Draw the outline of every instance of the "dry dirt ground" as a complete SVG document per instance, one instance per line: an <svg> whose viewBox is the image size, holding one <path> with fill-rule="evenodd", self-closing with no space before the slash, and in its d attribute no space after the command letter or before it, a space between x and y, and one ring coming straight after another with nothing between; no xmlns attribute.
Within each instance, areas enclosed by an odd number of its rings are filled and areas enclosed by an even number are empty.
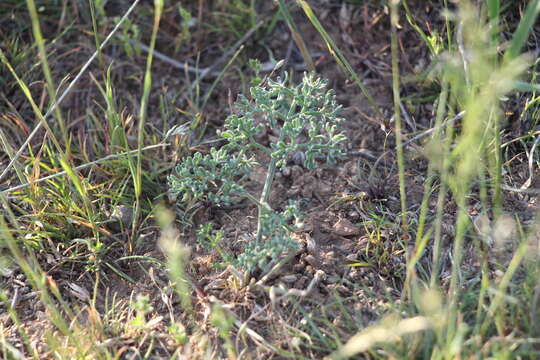
<svg viewBox="0 0 540 360"><path fill-rule="evenodd" d="M389 16L376 4L361 6L346 5L334 6L319 5L314 7L321 21L376 100L383 117L375 113L357 86L346 78L316 31L302 14L294 14L300 31L314 56L317 72L329 80L344 108L348 158L335 166L309 171L293 163L277 175L270 201L272 207L279 209L290 200L298 200L305 215L303 229L294 235L302 247L283 267L262 280L255 273L256 283L242 287L230 269L217 266L221 261L220 256L197 243L193 230L197 225L209 222L225 231L224 249L233 254L239 254L256 228L256 206L248 205L232 209L204 208L196 213L193 227L179 227L181 238L191 253L186 269L193 284L192 300L199 332L217 340L217 335L208 318L210 305L219 303L273 346L293 350L297 345L291 342L293 329L308 331L310 320L323 328L332 323L344 342L360 324L366 326L378 319L399 301L405 270L404 238L399 225L400 202L393 132ZM148 294L154 309L146 318L157 320L151 333L155 335L154 356L167 358L176 348L166 330L170 319L189 321L170 285L165 268L156 263L132 260L114 263L135 282L130 282L111 272L99 282L96 309L103 317L117 317L105 332L112 336L108 339L94 339L126 356L144 352L150 340L131 337L120 329L132 312L126 304L137 294ZM434 120L433 101L420 101L420 97L433 98L437 93L436 85L422 76L429 70L430 59L428 51L416 32L402 18L399 39L405 131L409 138L431 127ZM69 249L62 253L39 253L38 257L49 282L58 287L66 302L80 309L79 320L92 326L99 322L88 305L95 286L95 274L81 268L80 262L65 257ZM43 356L49 356L46 335L55 333L42 304L19 269L15 267L2 276L7 296L14 304L31 342ZM276 59L287 58L289 68L302 65L302 59L285 24L279 23L269 41L259 38L246 40L242 57L269 60L261 41L266 41ZM406 147L406 176L409 219L416 220L422 198L427 162L420 139ZM204 113L208 139L212 138L229 112L230 101L243 89L234 72L228 72L219 84ZM186 46L175 56L191 60L202 50L201 67L209 66L222 50L202 29L191 46ZM506 192L505 211L521 214L525 224L537 211L538 197ZM173 92L179 81L178 70L157 59L154 66L155 87L161 93ZM136 254L166 260L158 245L160 232L156 224L150 223L143 233L145 240ZM97 93L88 76L65 105L77 109L93 105L86 102ZM417 23L443 27L438 7L418 2L414 8ZM140 84L120 68L127 63L118 60L116 76L125 80L116 93L126 93L126 99L136 97ZM0 321L9 342L22 349L19 333L4 308L0 307ZM455 205L449 200L445 217L445 248L452 244ZM267 358L272 352L254 335L245 344L254 351L253 358ZM479 261L475 256L465 256L464 275L472 282L477 280ZM518 185L529 176L524 158L517 158L511 180ZM167 34L174 31L174 23L165 17L158 51L168 53ZM324 345L316 340L303 349L305 357L317 358L326 353ZM109 243L126 240L131 230L111 227ZM253 190L261 189L265 174L262 168L252 174ZM127 255L122 247L114 246L107 255L112 259ZM69 54L62 64L69 71L80 59ZM156 157L164 156L172 163L177 154L156 149ZM447 281L449 260L445 257L441 279ZM89 131L82 124L74 124L73 133ZM117 304L116 314L106 314L114 298ZM176 106L184 110L190 104L180 97ZM520 132L515 126L508 129L508 140ZM193 340L188 350L195 353L200 345ZM158 109L158 98L153 98L150 109ZM438 195L434 192L429 203L434 204ZM165 192L165 172L161 192ZM472 205L471 218L477 216ZM157 125L163 120L151 118Z"/></svg>

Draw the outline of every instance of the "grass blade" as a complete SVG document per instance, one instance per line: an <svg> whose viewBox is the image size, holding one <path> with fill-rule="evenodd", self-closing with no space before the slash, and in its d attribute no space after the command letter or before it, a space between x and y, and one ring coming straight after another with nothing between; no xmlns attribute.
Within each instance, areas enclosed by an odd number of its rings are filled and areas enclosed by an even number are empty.
<svg viewBox="0 0 540 360"><path fill-rule="evenodd" d="M349 62L322 25L308 3L303 0L296 0L300 4L306 15L316 29L322 37L326 44L330 52L334 57L340 66L346 71L359 87L378 116L382 119L384 117L379 107L369 92L367 88L353 69Z"/></svg>
<svg viewBox="0 0 540 360"><path fill-rule="evenodd" d="M44 119L47 119L73 89L93 61L108 43L111 38L118 30L138 4L140 0L135 0L130 7L118 22L107 37L102 43L100 49L95 51L91 57L86 62L56 102L54 102L43 116ZM0 182L4 179L16 160L20 157L23 152L44 124L44 122L40 121L27 138L5 168L0 175ZM5 56L0 48L0 60L4 63Z"/></svg>
<svg viewBox="0 0 540 360"><path fill-rule="evenodd" d="M279 0L279 8L281 13L285 19L288 26L291 32L291 34L306 64L308 71L315 71L315 66L313 60L301 35L288 9L283 0Z"/></svg>
<svg viewBox="0 0 540 360"><path fill-rule="evenodd" d="M504 57L504 60L507 62L513 59L519 55L522 49L526 42L530 32L535 24L536 19L540 12L540 0L532 0L528 5L516 31L514 33Z"/></svg>
<svg viewBox="0 0 540 360"><path fill-rule="evenodd" d="M154 22L151 39L150 48L148 53L144 81L143 94L141 100L138 129L137 168L136 175L133 180L134 184L136 202L135 203L135 209L133 218L132 235L129 242L129 251L132 252L133 248L133 240L134 240L141 210L140 199L142 192L142 152L144 137L144 125L146 120L150 93L152 82L152 73L151 71L154 51L161 18L163 10L164 4L163 0L154 0L154 6L155 10L154 17Z"/></svg>

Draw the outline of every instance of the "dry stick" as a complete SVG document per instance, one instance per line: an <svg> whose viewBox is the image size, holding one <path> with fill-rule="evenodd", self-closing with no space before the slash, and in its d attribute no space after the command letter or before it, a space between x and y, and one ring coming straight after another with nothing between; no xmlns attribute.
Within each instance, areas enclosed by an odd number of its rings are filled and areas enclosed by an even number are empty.
<svg viewBox="0 0 540 360"><path fill-rule="evenodd" d="M73 80L62 94L57 100L49 109L43 117L45 120L52 113L71 91L76 83L78 82L86 70L116 32L134 9L140 0L135 0L127 11L100 46L87 61ZM0 182L5 178L8 172L23 152L24 150L43 125L43 123L39 122L6 167L0 175Z"/></svg>
<svg viewBox="0 0 540 360"><path fill-rule="evenodd" d="M257 24L251 29L216 61L211 66L200 69L194 66L187 65L187 63L178 61L154 49L154 57L180 70L186 70L191 73L200 74L199 83L203 78L209 77L216 78L222 73L218 71L213 71L220 63L226 59L225 55L229 55L236 50L264 23L262 21ZM127 41L131 44L138 47L145 52L149 52L149 47L143 43L134 39L128 39ZM272 71L275 67L277 61L270 61L262 64L262 67L261 71L265 72ZM303 64L295 64L293 67L297 70L302 70L306 68ZM122 39L119 35L115 35L118 39Z"/></svg>
<svg viewBox="0 0 540 360"><path fill-rule="evenodd" d="M39 183L62 176L67 174L66 170L29 182L6 189L1 192L4 196L5 195L11 192L19 190L26 187L30 185ZM72 168L76 171L87 168L93 165L106 161L122 157L128 155L134 154L139 151L137 149L117 154L112 154L88 163ZM157 144L153 145L150 145L141 149L144 151L156 148L161 147L169 146L171 144Z"/></svg>
<svg viewBox="0 0 540 360"><path fill-rule="evenodd" d="M439 128L441 128L447 125L463 118L465 114L465 111L462 111L459 113L454 117L450 119L445 121L441 124L438 126L436 126L427 130L412 138L404 142L402 145L404 147L413 142L432 133L434 131Z"/></svg>
<svg viewBox="0 0 540 360"><path fill-rule="evenodd" d="M471 82L470 83L469 66L469 61L470 55L467 51L464 44L463 35L463 21L460 21L458 25L457 35L456 38L458 45L458 50L461 56L465 77L467 87L470 88Z"/></svg>
<svg viewBox="0 0 540 360"><path fill-rule="evenodd" d="M399 106L401 110L402 115L405 121L410 127L413 132L416 132L416 128L417 130L414 120L413 122L401 100L399 103Z"/></svg>
<svg viewBox="0 0 540 360"><path fill-rule="evenodd" d="M529 188L532 182L533 174L534 176L533 168L533 164L534 160L533 156L537 146L540 140L540 136L537 136L531 149L528 155L528 164L529 176L527 180L525 182L520 188L520 190L525 190Z"/></svg>
<svg viewBox="0 0 540 360"><path fill-rule="evenodd" d="M263 289L269 292L273 291L282 295L276 299L275 298L275 302L285 299L288 297L295 296L301 298L305 298L311 294L314 288L321 280L325 274L322 270L317 270L314 276L308 285L304 290L296 289L297 288L285 289L279 288L263 285L258 285Z"/></svg>
<svg viewBox="0 0 540 360"><path fill-rule="evenodd" d="M216 78L219 74L218 72L214 72L210 73L210 69L209 67L201 69L186 64L176 60L154 49L154 57L178 69L185 70L187 67L187 71L192 73L201 74L206 73ZM134 39L127 39L128 43L139 48L145 52L149 52L150 48L143 43ZM118 34L114 36L120 40L125 40Z"/></svg>
<svg viewBox="0 0 540 360"><path fill-rule="evenodd" d="M430 134L437 129L445 126L463 118L466 112L465 111L461 111L454 117L445 121L438 126L436 126L425 131L402 143L401 147L405 147L413 142ZM540 194L540 189L532 188L527 188L530 186L529 179L519 188L512 187L507 185L502 184L501 188L506 191L522 193L531 194ZM387 150L380 155L377 159L374 164L373 169L376 169L382 160L391 150ZM348 154L349 156L366 155L366 154L356 151L358 152L349 152ZM533 153L540 140L537 138L534 143L531 153Z"/></svg>
<svg viewBox="0 0 540 360"><path fill-rule="evenodd" d="M224 61L231 55L248 39L264 24L265 20L260 20L247 32L230 48L226 51L211 65L203 71L197 81L200 82L213 70L214 70Z"/></svg>
<svg viewBox="0 0 540 360"><path fill-rule="evenodd" d="M506 185L503 184L501 187L503 190L512 192L528 194L536 194L536 195L540 194L540 189L534 188L525 189L517 188Z"/></svg>

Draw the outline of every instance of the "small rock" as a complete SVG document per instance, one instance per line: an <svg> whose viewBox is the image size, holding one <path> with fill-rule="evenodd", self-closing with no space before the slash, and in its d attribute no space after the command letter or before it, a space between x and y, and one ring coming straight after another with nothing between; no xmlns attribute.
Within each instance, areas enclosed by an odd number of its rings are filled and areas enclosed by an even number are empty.
<svg viewBox="0 0 540 360"><path fill-rule="evenodd" d="M348 275L349 278L353 281L359 281L363 279L363 272L360 270L362 269L352 269Z"/></svg>
<svg viewBox="0 0 540 360"><path fill-rule="evenodd" d="M293 185L286 193L287 197L293 197L297 196L300 192L300 186Z"/></svg>
<svg viewBox="0 0 540 360"><path fill-rule="evenodd" d="M306 160L306 156L304 152L300 151L296 151L292 156L292 159L293 163L299 166L304 164Z"/></svg>
<svg viewBox="0 0 540 360"><path fill-rule="evenodd" d="M309 281L307 277L306 276L302 276L294 285L295 288L300 289L304 289L307 285Z"/></svg>
<svg viewBox="0 0 540 360"><path fill-rule="evenodd" d="M293 274L289 274L281 277L280 280L286 283L293 283L297 281L298 277L297 275Z"/></svg>
<svg viewBox="0 0 540 360"><path fill-rule="evenodd" d="M310 278L314 276L315 272L314 267L311 265L307 265L304 271L304 274Z"/></svg>
<svg viewBox="0 0 540 360"><path fill-rule="evenodd" d="M318 184L318 193L321 195L327 195L332 193L334 189L332 186L323 182L322 182Z"/></svg>
<svg viewBox="0 0 540 360"><path fill-rule="evenodd" d="M114 208L112 212L111 217L121 222L124 227L131 225L133 218L133 209L130 207L123 205L119 205Z"/></svg>
<svg viewBox="0 0 540 360"><path fill-rule="evenodd" d="M356 253L349 253L351 254L346 255L345 259L349 262L353 262L357 261L358 256L357 255Z"/></svg>
<svg viewBox="0 0 540 360"><path fill-rule="evenodd" d="M21 287L19 291L22 295L26 294L30 292L30 287L28 286L25 286Z"/></svg>
<svg viewBox="0 0 540 360"><path fill-rule="evenodd" d="M313 267L316 268L320 266L319 261L312 255L310 254L306 256L304 260Z"/></svg>
<svg viewBox="0 0 540 360"><path fill-rule="evenodd" d="M300 273L304 271L305 265L304 263L300 262L298 263L296 263L293 267L293 271L296 273Z"/></svg>
<svg viewBox="0 0 540 360"><path fill-rule="evenodd" d="M291 171L290 167L285 167L281 170L281 175L282 173L283 177L287 177L287 178L291 176Z"/></svg>
<svg viewBox="0 0 540 360"><path fill-rule="evenodd" d="M334 225L332 229L334 233L340 236L348 236L359 235L360 231L358 227L354 226L349 220L345 219L339 219Z"/></svg>
<svg viewBox="0 0 540 360"><path fill-rule="evenodd" d="M318 252L318 248L316 243L314 239L307 233L305 234L306 244L306 248L309 254L314 255L316 255Z"/></svg>
<svg viewBox="0 0 540 360"><path fill-rule="evenodd" d="M293 165L291 168L291 175L293 179L294 180L299 179L302 175L304 171L303 168L297 165Z"/></svg>
<svg viewBox="0 0 540 360"><path fill-rule="evenodd" d="M333 284L337 283L340 279L338 277L334 276L328 276L325 281L328 284Z"/></svg>

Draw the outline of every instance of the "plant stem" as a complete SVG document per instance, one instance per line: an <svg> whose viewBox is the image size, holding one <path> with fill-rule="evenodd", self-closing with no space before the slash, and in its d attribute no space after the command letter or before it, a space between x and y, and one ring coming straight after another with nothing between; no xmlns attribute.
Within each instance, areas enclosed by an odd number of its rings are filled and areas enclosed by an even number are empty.
<svg viewBox="0 0 540 360"><path fill-rule="evenodd" d="M142 181L142 152L144 137L144 127L146 120L148 109L149 98L152 85L152 67L154 51L162 13L163 9L163 0L155 0L154 24L153 25L149 52L147 58L144 78L143 93L141 100L138 128L137 145L137 162L136 173L132 174L135 193L135 206L132 224L132 229L131 236L128 243L128 249L130 254L134 251L134 241L136 237L141 209Z"/></svg>
<svg viewBox="0 0 540 360"><path fill-rule="evenodd" d="M277 160L273 158L272 159L269 165L265 182L261 196L258 206L258 219L256 241L260 242L262 238L262 214L264 207L269 208L268 202L270 194L272 183L274 179L276 167Z"/></svg>
<svg viewBox="0 0 540 360"><path fill-rule="evenodd" d="M405 187L405 172L403 148L401 116L400 109L400 92L399 69L397 29L398 17L398 8L399 0L393 0L390 2L391 16L391 42L392 64L392 84L394 104L394 116L395 122L396 144L397 160L399 176L399 182L401 206L401 225L403 233L402 238L403 239L407 262L409 264L410 257L409 248L406 194ZM406 279L403 294L405 298L410 295L409 280L411 279Z"/></svg>

